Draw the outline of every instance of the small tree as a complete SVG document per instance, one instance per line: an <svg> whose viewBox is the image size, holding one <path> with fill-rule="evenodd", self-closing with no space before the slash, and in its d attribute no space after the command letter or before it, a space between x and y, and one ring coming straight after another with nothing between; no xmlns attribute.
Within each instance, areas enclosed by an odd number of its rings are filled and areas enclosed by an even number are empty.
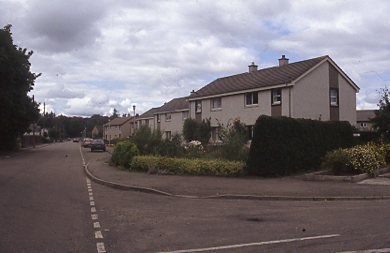
<svg viewBox="0 0 390 253"><path fill-rule="evenodd" d="M189 118L188 118L184 121L183 128L183 136L186 141L189 142L196 139L196 135L198 126L198 122L196 120Z"/></svg>
<svg viewBox="0 0 390 253"><path fill-rule="evenodd" d="M188 142L195 140L201 141L202 145L206 145L208 143L211 136L211 127L210 120L208 119L201 122L199 122L193 119L186 119L183 126L183 135L184 139Z"/></svg>
<svg viewBox="0 0 390 253"><path fill-rule="evenodd" d="M389 142L390 140L390 91L387 87L385 88L380 90L379 92L381 97L378 104L379 108L379 109L376 113L376 117L372 120L375 128L377 129L379 134L381 134L382 137L384 141Z"/></svg>
<svg viewBox="0 0 390 253"><path fill-rule="evenodd" d="M229 122L226 127L220 125L220 131L218 137L223 142L222 149L222 156L224 159L235 160L246 160L248 152L248 148L244 146L248 140L247 130L244 124L241 123L239 119L235 119L232 124Z"/></svg>
<svg viewBox="0 0 390 253"><path fill-rule="evenodd" d="M206 120L201 120L203 121L199 123L197 131L197 140L199 140L202 144L203 145L207 145L210 139L211 135L211 127L210 120L208 119Z"/></svg>

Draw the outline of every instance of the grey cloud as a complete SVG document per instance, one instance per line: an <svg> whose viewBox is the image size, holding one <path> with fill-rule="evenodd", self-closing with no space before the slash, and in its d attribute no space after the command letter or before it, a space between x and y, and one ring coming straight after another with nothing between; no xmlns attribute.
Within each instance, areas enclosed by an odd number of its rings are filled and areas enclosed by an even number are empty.
<svg viewBox="0 0 390 253"><path fill-rule="evenodd" d="M29 2L27 9L27 14L26 18L27 22L26 29L33 39L34 47L42 51L64 52L78 49L94 43L95 39L100 36L100 32L98 28L98 21L104 17L105 11L104 1L80 1L74 0L68 1L56 0L52 1L36 0Z"/></svg>

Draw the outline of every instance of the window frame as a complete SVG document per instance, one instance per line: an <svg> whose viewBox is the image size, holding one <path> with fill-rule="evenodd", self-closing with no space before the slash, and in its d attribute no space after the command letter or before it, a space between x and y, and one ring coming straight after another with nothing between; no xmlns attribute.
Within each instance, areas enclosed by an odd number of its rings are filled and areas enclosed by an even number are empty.
<svg viewBox="0 0 390 253"><path fill-rule="evenodd" d="M274 88L276 89L271 89L271 105L273 106L277 105L281 105L282 103L282 89L280 88ZM276 102L275 100L276 97ZM280 99L277 99L278 98Z"/></svg>
<svg viewBox="0 0 390 253"><path fill-rule="evenodd" d="M195 100L195 113L201 113L202 111L202 102L201 100L197 100L196 102Z"/></svg>
<svg viewBox="0 0 390 253"><path fill-rule="evenodd" d="M165 121L171 121L172 119L172 113L168 112L166 113L165 114Z"/></svg>
<svg viewBox="0 0 390 253"><path fill-rule="evenodd" d="M333 107L338 107L339 105L339 89L337 88L330 88L329 91L329 98L330 106ZM332 100L332 98L337 100L334 103ZM332 92L335 92L335 94L332 94Z"/></svg>
<svg viewBox="0 0 390 253"><path fill-rule="evenodd" d="M215 98L211 98L210 101L210 106L211 110L221 110L222 108L222 97L219 97Z"/></svg>
<svg viewBox="0 0 390 253"><path fill-rule="evenodd" d="M183 121L189 118L189 111L183 111L182 114L182 119Z"/></svg>
<svg viewBox="0 0 390 253"><path fill-rule="evenodd" d="M259 100L258 96L259 92L247 92L249 93L245 93L245 106L251 107L249 106L255 106L259 104ZM256 102L254 101L255 99L253 98L256 98L257 101ZM248 99L249 98L251 99Z"/></svg>

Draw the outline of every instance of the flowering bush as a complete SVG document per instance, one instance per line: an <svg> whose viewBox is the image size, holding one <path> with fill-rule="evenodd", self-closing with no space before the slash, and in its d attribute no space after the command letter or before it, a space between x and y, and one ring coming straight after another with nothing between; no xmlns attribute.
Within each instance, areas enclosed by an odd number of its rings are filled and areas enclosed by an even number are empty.
<svg viewBox="0 0 390 253"><path fill-rule="evenodd" d="M380 151L379 147L372 144L364 144L366 145L361 145L353 147L354 148L347 149L347 154L348 158L347 165L350 166L356 170L367 173L373 174L375 170L380 168L384 166L385 164L384 158Z"/></svg>
<svg viewBox="0 0 390 253"><path fill-rule="evenodd" d="M383 152L381 146L374 145L369 143L370 144L361 145L357 146L347 149L340 149L327 153L322 163L323 168L331 169L335 174L352 173L365 173L374 174L375 170L385 166L385 162Z"/></svg>

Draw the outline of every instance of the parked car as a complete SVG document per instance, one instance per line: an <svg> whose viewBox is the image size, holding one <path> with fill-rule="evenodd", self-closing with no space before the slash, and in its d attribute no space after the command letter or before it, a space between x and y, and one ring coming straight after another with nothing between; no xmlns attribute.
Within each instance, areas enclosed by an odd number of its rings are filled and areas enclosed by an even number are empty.
<svg viewBox="0 0 390 253"><path fill-rule="evenodd" d="M77 142L79 142L79 138L73 138L73 142L79 143Z"/></svg>
<svg viewBox="0 0 390 253"><path fill-rule="evenodd" d="M92 140L93 139L88 138L84 138L82 144L83 147L88 148L91 146Z"/></svg>
<svg viewBox="0 0 390 253"><path fill-rule="evenodd" d="M93 140L90 146L91 150L91 152L93 152L97 150L100 150L105 152L106 151L106 147L104 141L101 139L96 139L94 140Z"/></svg>

